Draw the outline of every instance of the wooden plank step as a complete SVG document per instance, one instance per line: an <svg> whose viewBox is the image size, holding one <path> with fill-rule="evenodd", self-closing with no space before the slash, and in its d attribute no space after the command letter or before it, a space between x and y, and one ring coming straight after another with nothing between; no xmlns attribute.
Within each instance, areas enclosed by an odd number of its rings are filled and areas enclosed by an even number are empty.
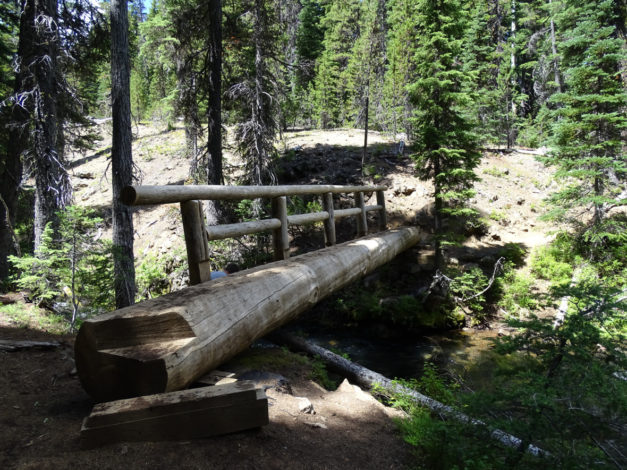
<svg viewBox="0 0 627 470"><path fill-rule="evenodd" d="M132 441L184 440L207 437L230 433L263 426L269 423L267 400L264 391L256 388L252 382L243 381L233 383L139 397L97 404L90 415L84 420L81 432L81 443L83 447L93 447L117 442Z"/></svg>

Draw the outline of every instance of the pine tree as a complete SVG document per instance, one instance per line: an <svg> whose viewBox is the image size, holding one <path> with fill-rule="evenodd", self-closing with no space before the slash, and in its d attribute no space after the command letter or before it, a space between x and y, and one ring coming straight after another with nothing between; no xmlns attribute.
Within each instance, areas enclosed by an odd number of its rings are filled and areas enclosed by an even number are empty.
<svg viewBox="0 0 627 470"><path fill-rule="evenodd" d="M316 67L316 77L314 81L314 101L319 124L322 128L335 127L352 124L351 104L353 97L353 92L348 85L349 80L348 65L353 46L359 37L361 2L357 0L333 0L327 5L325 15L320 23L325 32L323 43L324 49L318 60Z"/></svg>
<svg viewBox="0 0 627 470"><path fill-rule="evenodd" d="M2 184L0 188L0 284L7 279L9 273L8 254L16 254L16 247L19 248L14 237L13 227L22 173L21 159L18 152L9 152L10 141L16 138L9 128L12 117L8 107L0 105L0 180ZM0 3L0 104L13 92L13 76L11 64L12 57L17 48L16 34L19 24L18 7L12 2ZM27 113L16 107L15 111L23 115Z"/></svg>
<svg viewBox="0 0 627 470"><path fill-rule="evenodd" d="M111 41L112 125L112 172L113 202L112 206L115 290L116 307L120 308L134 304L136 291L133 244L133 221L131 208L120 201L120 195L123 188L132 184L133 168L131 140L130 89L130 62L128 52L128 17L127 0L112 0L111 9Z"/></svg>
<svg viewBox="0 0 627 470"><path fill-rule="evenodd" d="M477 178L473 170L478 164L480 155L477 149L477 139L472 130L471 121L464 113L471 100L467 92L467 75L463 72L460 58L463 42L465 11L458 0L422 0L417 4L416 28L420 43L415 55L416 71L419 77L409 88L410 97L415 108L413 122L415 137L413 157L416 163L418 174L422 179L432 179L434 186L435 207L434 212L434 227L436 267L443 267L443 257L442 246L450 240L443 223L446 216L467 216L473 212L463 204L473 195L472 184Z"/></svg>
<svg viewBox="0 0 627 470"><path fill-rule="evenodd" d="M409 136L411 129L410 119L413 113L413 106L410 100L407 85L414 82L416 78L415 64L412 58L416 50L418 38L414 30L417 12L417 3L412 0L392 0L389 2L387 55L388 63L385 77L384 102L387 115L386 119L387 127L395 134L404 133Z"/></svg>
<svg viewBox="0 0 627 470"><path fill-rule="evenodd" d="M384 79L386 52L386 9L384 0L368 0L361 3L359 16L360 20L359 29L359 35L352 48L347 67L346 75L349 80L348 84L351 90L350 115L353 120L353 125L367 127L368 109L371 103L375 113L374 123L381 122L382 87Z"/></svg>
<svg viewBox="0 0 627 470"><path fill-rule="evenodd" d="M554 113L554 151L545 162L557 166L556 178L564 182L564 186L549 199L555 206L550 215L578 226L592 249L597 249L618 238L624 239L624 225L615 225L616 221L609 217L610 208L627 204L627 193L623 190L627 174L627 164L624 153L624 134L627 124L625 114L627 95L621 74L626 58L623 39L618 36L615 19L615 2L608 0L599 1L579 0L570 2L557 18L557 27L562 33L562 40L558 45L564 69L565 92L554 95L552 102L559 107ZM581 227L582 222L589 223L587 227Z"/></svg>
<svg viewBox="0 0 627 470"><path fill-rule="evenodd" d="M242 180L245 184L258 185L276 184L276 176L272 167L272 159L275 153L274 142L278 126L276 95L276 79L272 74L270 63L276 52L277 40L279 36L273 16L273 10L263 0L252 0L246 3L249 13L249 23L245 25L250 33L250 37L240 36L247 41L240 41L243 53L235 64L239 69L240 77L230 88L228 94L238 107L240 121L237 125L235 136L238 143L238 150L245 163L245 170ZM255 212L259 215L261 208L256 203Z"/></svg>
<svg viewBox="0 0 627 470"><path fill-rule="evenodd" d="M324 13L322 2L313 0L302 0L302 8L299 15L299 25L296 37L296 47L298 68L297 71L297 84L302 89L306 89L314 78L315 64L323 50L324 30L321 25L321 19Z"/></svg>

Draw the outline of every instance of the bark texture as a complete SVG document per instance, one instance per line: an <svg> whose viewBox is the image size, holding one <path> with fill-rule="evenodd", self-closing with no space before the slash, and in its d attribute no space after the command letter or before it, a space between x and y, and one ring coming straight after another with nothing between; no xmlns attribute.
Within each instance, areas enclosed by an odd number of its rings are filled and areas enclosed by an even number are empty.
<svg viewBox="0 0 627 470"><path fill-rule="evenodd" d="M207 111L208 131L206 180L208 185L223 185L222 140L222 127L221 114L222 102L221 98L222 52L222 13L221 0L209 0L209 58L208 71L209 99ZM215 225L223 221L224 217L223 211L219 201L210 200L205 202L207 225Z"/></svg>
<svg viewBox="0 0 627 470"><path fill-rule="evenodd" d="M36 184L34 218L34 229L35 249L40 245L42 233L47 223L55 221L57 212L65 207L71 201L71 186L68 174L64 166L63 149L63 121L58 108L58 101L61 94L57 61L59 53L58 7L57 0L26 0L23 4L21 15L13 114L15 119L12 126L15 131L15 138L10 144L8 159L11 172L18 170L16 159L24 158Z"/></svg>
<svg viewBox="0 0 627 470"><path fill-rule="evenodd" d="M128 50L128 16L126 0L111 0L111 76L112 88L111 92L113 129L112 138L113 225L114 267L116 306L120 308L133 304L136 292L133 247L133 224L131 208L122 203L120 199L122 188L131 184L133 167L131 148L130 79L130 66Z"/></svg>

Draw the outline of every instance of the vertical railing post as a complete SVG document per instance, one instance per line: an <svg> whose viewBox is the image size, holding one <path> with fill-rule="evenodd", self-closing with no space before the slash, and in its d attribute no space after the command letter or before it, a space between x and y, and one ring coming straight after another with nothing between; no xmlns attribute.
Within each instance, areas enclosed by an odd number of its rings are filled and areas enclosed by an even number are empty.
<svg viewBox="0 0 627 470"><path fill-rule="evenodd" d="M376 191L377 204L383 208L379 212L378 223L380 232L387 229L387 216L385 204L385 194L383 190Z"/></svg>
<svg viewBox="0 0 627 470"><path fill-rule="evenodd" d="M273 231L273 240L274 256L275 260L285 260L289 258L289 241L287 217L287 200L286 196L281 196L272 199L272 217L281 220L281 226Z"/></svg>
<svg viewBox="0 0 627 470"><path fill-rule="evenodd" d="M360 191L355 193L355 201L356 207L361 208L361 213L357 215L357 236L363 236L367 234L367 214L365 206L364 194Z"/></svg>
<svg viewBox="0 0 627 470"><path fill-rule="evenodd" d="M336 244L335 218L334 213L333 193L329 192L324 194L322 199L323 201L323 210L329 214L329 218L324 221L325 237L325 242L326 246L331 246Z"/></svg>
<svg viewBox="0 0 627 470"><path fill-rule="evenodd" d="M204 281L206 277L202 271L201 263L208 259L208 244L204 226L204 218L202 212L202 205L200 201L186 201L181 203L181 210L188 261L190 280L190 285L194 285Z"/></svg>

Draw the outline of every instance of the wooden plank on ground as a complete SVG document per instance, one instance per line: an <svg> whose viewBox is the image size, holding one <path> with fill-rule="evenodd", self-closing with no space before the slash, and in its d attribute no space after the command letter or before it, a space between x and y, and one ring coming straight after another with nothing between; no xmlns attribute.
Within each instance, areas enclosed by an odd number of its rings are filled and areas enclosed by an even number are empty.
<svg viewBox="0 0 627 470"><path fill-rule="evenodd" d="M94 407L91 414L84 420L81 432L81 439L83 447L93 447L116 442L135 441L183 440L215 436L255 428L268 424L268 412L267 399L263 390L255 388L253 383L244 381L234 383L139 397L98 404Z"/></svg>
<svg viewBox="0 0 627 470"><path fill-rule="evenodd" d="M11 352L26 349L51 349L59 347L61 343L54 341L50 342L32 341L6 340L0 340L0 350L9 351Z"/></svg>

